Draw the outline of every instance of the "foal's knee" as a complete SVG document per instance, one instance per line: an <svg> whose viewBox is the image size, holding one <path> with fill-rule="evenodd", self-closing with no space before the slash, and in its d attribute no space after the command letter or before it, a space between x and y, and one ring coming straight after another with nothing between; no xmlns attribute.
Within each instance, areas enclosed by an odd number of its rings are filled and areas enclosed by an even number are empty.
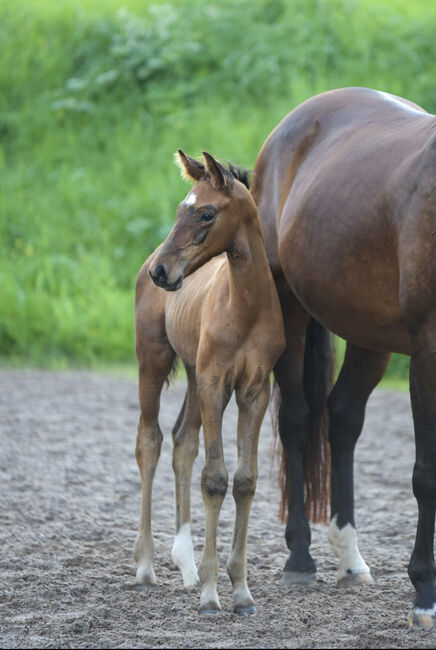
<svg viewBox="0 0 436 650"><path fill-rule="evenodd" d="M235 473L233 483L233 494L235 501L247 497L252 498L255 493L257 481L257 473L248 473L242 469L238 469Z"/></svg>
<svg viewBox="0 0 436 650"><path fill-rule="evenodd" d="M211 471L206 468L204 468L201 475L201 488L204 496L211 498L224 498L226 494L228 485L228 475L226 471L220 470Z"/></svg>

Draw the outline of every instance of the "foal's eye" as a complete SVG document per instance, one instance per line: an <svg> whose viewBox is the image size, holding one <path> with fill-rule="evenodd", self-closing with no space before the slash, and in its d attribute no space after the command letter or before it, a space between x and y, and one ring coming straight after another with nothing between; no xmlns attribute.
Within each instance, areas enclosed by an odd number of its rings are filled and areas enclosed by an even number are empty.
<svg viewBox="0 0 436 650"><path fill-rule="evenodd" d="M206 212L202 214L200 218L201 221L208 222L212 221L215 216L216 215L212 212Z"/></svg>

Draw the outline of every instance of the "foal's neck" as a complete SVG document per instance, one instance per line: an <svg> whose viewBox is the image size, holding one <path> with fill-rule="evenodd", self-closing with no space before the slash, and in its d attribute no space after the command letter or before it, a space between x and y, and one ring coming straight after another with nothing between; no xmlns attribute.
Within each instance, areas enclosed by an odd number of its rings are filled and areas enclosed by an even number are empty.
<svg viewBox="0 0 436 650"><path fill-rule="evenodd" d="M254 308L263 306L263 301L270 297L272 279L266 254L263 234L260 221L257 212L248 219L242 222L233 241L226 252L229 264L230 288L231 300L241 302Z"/></svg>

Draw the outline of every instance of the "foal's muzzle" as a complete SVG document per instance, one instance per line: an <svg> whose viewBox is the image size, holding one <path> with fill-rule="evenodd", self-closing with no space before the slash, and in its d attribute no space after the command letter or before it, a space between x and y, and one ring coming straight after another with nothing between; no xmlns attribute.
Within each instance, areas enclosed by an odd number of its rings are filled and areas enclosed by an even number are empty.
<svg viewBox="0 0 436 650"><path fill-rule="evenodd" d="M180 288L182 282L183 276L181 273L174 283L168 283L168 275L165 268L162 264L159 264L153 273L149 268L149 274L154 283L159 287L164 289L168 291L174 291Z"/></svg>

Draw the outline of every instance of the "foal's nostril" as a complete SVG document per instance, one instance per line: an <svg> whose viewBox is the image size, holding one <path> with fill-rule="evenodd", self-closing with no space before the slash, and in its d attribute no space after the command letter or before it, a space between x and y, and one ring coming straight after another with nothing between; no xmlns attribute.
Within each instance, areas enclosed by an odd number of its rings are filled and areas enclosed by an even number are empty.
<svg viewBox="0 0 436 650"><path fill-rule="evenodd" d="M166 285L167 281L167 274L165 269L163 265L161 263L155 270L154 274L152 276L153 281L159 286L163 286Z"/></svg>

